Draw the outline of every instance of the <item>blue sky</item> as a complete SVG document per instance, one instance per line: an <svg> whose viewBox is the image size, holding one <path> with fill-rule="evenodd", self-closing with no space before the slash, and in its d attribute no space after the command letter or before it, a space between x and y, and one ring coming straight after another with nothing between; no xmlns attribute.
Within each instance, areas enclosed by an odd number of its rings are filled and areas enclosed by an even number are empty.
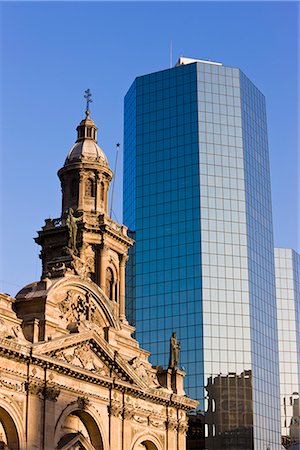
<svg viewBox="0 0 300 450"><path fill-rule="evenodd" d="M14 294L25 284L39 278L41 271L38 247L32 239L47 217L60 216L61 199L59 181L56 175L76 137L76 126L83 117L85 108L83 91L89 87L93 93L92 116L99 128L98 140L114 168L116 142L123 143L123 97L136 76L170 67L170 40L173 48L173 65L180 55L202 59L210 59L240 68L266 96L269 134L275 245L292 247L299 251L299 235L297 241L297 212L299 201L297 197L299 136L298 132L299 76L299 4L294 2L64 2L1 2L1 121L2 125L1 148L1 256L0 291ZM122 157L120 157L117 172L114 208L115 219L122 222Z"/></svg>

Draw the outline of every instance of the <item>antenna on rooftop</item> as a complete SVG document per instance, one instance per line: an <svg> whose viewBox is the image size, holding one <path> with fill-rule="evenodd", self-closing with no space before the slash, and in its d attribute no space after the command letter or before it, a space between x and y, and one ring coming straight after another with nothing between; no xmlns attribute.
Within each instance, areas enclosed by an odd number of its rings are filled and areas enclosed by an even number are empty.
<svg viewBox="0 0 300 450"><path fill-rule="evenodd" d="M172 61L172 40L170 40L170 67L171 69L173 64Z"/></svg>
<svg viewBox="0 0 300 450"><path fill-rule="evenodd" d="M116 172L117 168L118 156L120 144L118 142L116 145L116 155L115 164L115 168L113 176L112 185L111 205L110 210L110 218L112 218L113 207L114 193L115 184Z"/></svg>

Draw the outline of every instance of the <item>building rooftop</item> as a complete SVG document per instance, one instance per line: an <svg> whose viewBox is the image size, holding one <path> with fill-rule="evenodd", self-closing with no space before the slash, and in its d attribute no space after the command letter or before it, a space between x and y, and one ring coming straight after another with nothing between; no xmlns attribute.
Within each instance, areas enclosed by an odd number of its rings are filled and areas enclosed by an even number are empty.
<svg viewBox="0 0 300 450"><path fill-rule="evenodd" d="M176 67L180 66L181 65L185 65L197 62L199 62L207 64L217 65L222 66L222 63L210 61L197 59L184 57L180 57L177 62L175 66Z"/></svg>

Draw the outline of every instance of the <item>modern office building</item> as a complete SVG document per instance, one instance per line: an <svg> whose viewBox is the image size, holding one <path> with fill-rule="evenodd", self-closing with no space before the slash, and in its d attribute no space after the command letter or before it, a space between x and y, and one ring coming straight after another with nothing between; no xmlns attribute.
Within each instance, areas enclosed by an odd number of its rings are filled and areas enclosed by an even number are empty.
<svg viewBox="0 0 300 450"><path fill-rule="evenodd" d="M279 351L280 385L281 397L281 419L283 442L286 448L300 448L300 417L299 404L300 382L300 255L291 249L281 248L275 248L275 264L277 308Z"/></svg>
<svg viewBox="0 0 300 450"><path fill-rule="evenodd" d="M176 67L136 78L125 97L124 190L124 220L136 242L127 272L127 315L137 327L137 337L161 365L165 364L171 334L175 330L181 343L180 363L187 371L187 394L199 400L200 408L198 415L204 423L203 440L206 449L280 450L280 419L278 351L271 196L265 101L264 96L239 69L212 62L180 58ZM190 448L201 448L194 442Z"/></svg>

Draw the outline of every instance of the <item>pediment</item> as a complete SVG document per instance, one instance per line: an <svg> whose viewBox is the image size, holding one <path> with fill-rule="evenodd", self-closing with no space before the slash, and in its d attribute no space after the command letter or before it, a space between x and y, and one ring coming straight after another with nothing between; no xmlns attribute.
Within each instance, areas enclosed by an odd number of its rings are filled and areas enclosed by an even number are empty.
<svg viewBox="0 0 300 450"><path fill-rule="evenodd" d="M36 346L34 352L35 355L45 356L52 359L57 363L61 362L62 366L67 364L70 369L75 370L88 372L91 376L96 375L106 377L116 377L122 380L143 388L149 387L148 379L145 372L142 372L141 367L134 364L130 361L127 361L116 351L100 336L94 331L89 331L84 333L79 333L71 335L45 343Z"/></svg>
<svg viewBox="0 0 300 450"><path fill-rule="evenodd" d="M88 443L87 439L79 432L75 433L70 433L64 436L61 439L57 447L58 450L95 450L95 448L89 441Z"/></svg>

